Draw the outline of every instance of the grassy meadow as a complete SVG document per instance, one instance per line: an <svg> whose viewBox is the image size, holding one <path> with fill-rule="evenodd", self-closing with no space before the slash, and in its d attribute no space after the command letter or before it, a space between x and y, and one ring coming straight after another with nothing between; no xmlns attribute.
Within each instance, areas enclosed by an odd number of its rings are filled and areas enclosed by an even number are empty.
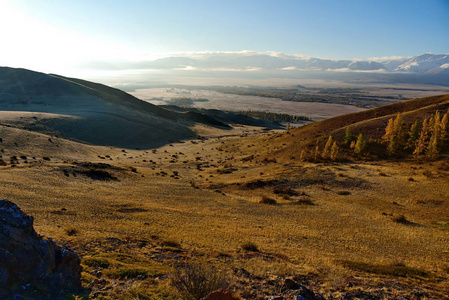
<svg viewBox="0 0 449 300"><path fill-rule="evenodd" d="M35 218L35 228L38 233L69 244L81 255L84 267L83 280L86 293L101 299L188 299L170 284L178 263L185 261L196 261L215 268L229 277L230 289L244 299L261 299L279 292L286 277L298 279L329 299L340 299L345 292L364 291L390 298L413 294L416 290L431 299L444 299L449 291L449 166L447 159L430 163L418 163L411 161L360 161L341 163L320 163L268 160L266 154L280 146L270 142L274 133L252 128L240 127L231 132L205 130L206 138L175 143L153 150L135 150L88 146L65 141L54 137L51 144L44 135L33 137L33 143L41 142L41 147L31 146L24 137L22 147L4 143L2 156L7 166L0 166L0 183L1 197L12 201Z"/></svg>

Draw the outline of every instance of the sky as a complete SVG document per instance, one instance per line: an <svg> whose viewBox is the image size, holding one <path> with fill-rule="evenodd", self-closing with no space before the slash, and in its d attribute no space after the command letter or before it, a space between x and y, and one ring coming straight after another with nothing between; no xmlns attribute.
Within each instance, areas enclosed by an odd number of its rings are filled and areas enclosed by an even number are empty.
<svg viewBox="0 0 449 300"><path fill-rule="evenodd" d="M134 61L151 60L181 53L191 53L207 51L234 52L245 50L260 52L274 51L291 55L296 54L321 58L344 59L397 56L412 56L424 53L449 53L449 0L269 0L120 0L69 0L0 0L0 32L2 39L0 46L0 66L19 67L71 76L88 64L97 61Z"/></svg>

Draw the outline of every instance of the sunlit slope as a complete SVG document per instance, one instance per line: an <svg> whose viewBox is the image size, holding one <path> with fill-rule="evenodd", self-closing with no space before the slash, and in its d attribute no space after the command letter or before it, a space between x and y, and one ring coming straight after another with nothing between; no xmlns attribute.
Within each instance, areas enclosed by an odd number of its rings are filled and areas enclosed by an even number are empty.
<svg viewBox="0 0 449 300"><path fill-rule="evenodd" d="M23 69L17 69L2 67L0 71L0 111L35 112L55 114L60 116L41 114L37 117L29 114L22 116L16 114L16 118L8 118L6 124L12 126L59 136L65 138L97 145L107 145L130 148L139 147L143 148L159 146L171 141L192 137L194 133L187 127L193 123L183 115L156 106L140 100L122 91L99 84L77 79L67 78L56 75L49 75ZM0 122L5 124L3 117Z"/></svg>
<svg viewBox="0 0 449 300"><path fill-rule="evenodd" d="M394 118L399 113L401 113L407 131L411 124L417 120L421 121L425 118L427 118L437 111L440 111L443 115L449 108L449 95L436 96L414 99L384 106L377 108L356 113L348 114L321 121L291 130L287 133L268 138L271 144L276 145L278 149L270 154L277 158L281 158L299 157L301 149L307 148L311 149L318 144L322 147L331 134L335 140L342 142L344 139L346 129L348 125L352 133L357 136L361 132L366 139L380 140L385 133L385 129L390 118Z"/></svg>

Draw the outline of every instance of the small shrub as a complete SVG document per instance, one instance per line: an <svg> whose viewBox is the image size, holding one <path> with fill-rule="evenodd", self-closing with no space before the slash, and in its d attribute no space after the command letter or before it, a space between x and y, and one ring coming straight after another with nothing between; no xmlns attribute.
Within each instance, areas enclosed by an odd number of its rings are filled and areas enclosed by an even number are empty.
<svg viewBox="0 0 449 300"><path fill-rule="evenodd" d="M71 228L66 228L65 231L68 236L73 236L78 234L79 233L78 229L74 228L75 227L69 227Z"/></svg>
<svg viewBox="0 0 449 300"><path fill-rule="evenodd" d="M83 264L94 268L107 268L110 266L110 262L108 260L100 258L96 258L90 257L92 258L87 258L83 260Z"/></svg>
<svg viewBox="0 0 449 300"><path fill-rule="evenodd" d="M46 161L50 161L51 160L50 157L46 156L42 157L42 159Z"/></svg>
<svg viewBox="0 0 449 300"><path fill-rule="evenodd" d="M263 198L258 202L262 204L275 205L277 204L277 201L274 199L267 197L264 196Z"/></svg>
<svg viewBox="0 0 449 300"><path fill-rule="evenodd" d="M221 271L213 269L213 268L205 264L197 263L191 263L182 265L176 267L174 273L171 278L172 285L181 292L189 295L196 299L201 299L211 292L221 288L226 289L230 286L230 280Z"/></svg>
<svg viewBox="0 0 449 300"><path fill-rule="evenodd" d="M283 194L287 195L292 196L298 195L299 193L291 188L292 187L277 187L273 189L273 192L276 194Z"/></svg>
<svg viewBox="0 0 449 300"><path fill-rule="evenodd" d="M338 191L337 194L340 195L350 195L352 194L348 191Z"/></svg>
<svg viewBox="0 0 449 300"><path fill-rule="evenodd" d="M401 216L394 217L393 220L394 222L406 225L410 225L414 224L414 223L408 220L404 215L399 215Z"/></svg>
<svg viewBox="0 0 449 300"><path fill-rule="evenodd" d="M257 245L254 243L249 241L247 242L246 242L241 246L244 251L255 252L260 252L260 250L259 250Z"/></svg>
<svg viewBox="0 0 449 300"><path fill-rule="evenodd" d="M427 170L423 172L423 175L427 177L428 178L433 178L433 173L430 171Z"/></svg>
<svg viewBox="0 0 449 300"><path fill-rule="evenodd" d="M105 181L118 181L118 179L114 176L112 175L108 172L104 170L92 169L88 169L88 170L81 172L83 173L88 177L94 180Z"/></svg>
<svg viewBox="0 0 449 300"><path fill-rule="evenodd" d="M315 204L311 199L304 197L301 198L294 202L295 204L304 205L315 205Z"/></svg>
<svg viewBox="0 0 449 300"><path fill-rule="evenodd" d="M161 242L162 246L176 248L181 248L181 246L177 241L171 240L166 240Z"/></svg>
<svg viewBox="0 0 449 300"><path fill-rule="evenodd" d="M0 166L5 166L8 164L2 159L0 159Z"/></svg>

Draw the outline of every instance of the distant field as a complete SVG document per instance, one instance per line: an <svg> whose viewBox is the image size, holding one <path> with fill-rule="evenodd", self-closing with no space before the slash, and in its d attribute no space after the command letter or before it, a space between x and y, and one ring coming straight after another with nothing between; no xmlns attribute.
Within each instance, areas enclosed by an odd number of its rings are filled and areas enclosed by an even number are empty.
<svg viewBox="0 0 449 300"><path fill-rule="evenodd" d="M202 99L201 101L193 101L193 107L236 111L253 110L257 110L278 113L306 116L315 121L329 118L343 114L361 111L364 109L349 105L322 103L300 102L295 102L283 101L279 99L255 96L226 94L218 92L206 90L193 90L177 88L151 88L147 89L140 89L131 94L137 97L153 104L160 105L168 104L173 98L181 98ZM209 99L206 103L203 99Z"/></svg>
<svg viewBox="0 0 449 300"><path fill-rule="evenodd" d="M239 111L251 110L310 117L313 121L317 121L348 113L357 112L362 110L409 99L444 94L449 92L448 87L426 85L394 84L384 84L354 83L316 80L301 80L306 86L296 85L292 82L279 82L275 80L270 83L276 87L270 87L269 82L255 82L255 85L247 86L238 85L234 86L208 86L208 81L204 81L205 86L186 86L165 84L168 87L163 87L137 88L129 92L136 97L156 105L173 105L212 109Z"/></svg>

